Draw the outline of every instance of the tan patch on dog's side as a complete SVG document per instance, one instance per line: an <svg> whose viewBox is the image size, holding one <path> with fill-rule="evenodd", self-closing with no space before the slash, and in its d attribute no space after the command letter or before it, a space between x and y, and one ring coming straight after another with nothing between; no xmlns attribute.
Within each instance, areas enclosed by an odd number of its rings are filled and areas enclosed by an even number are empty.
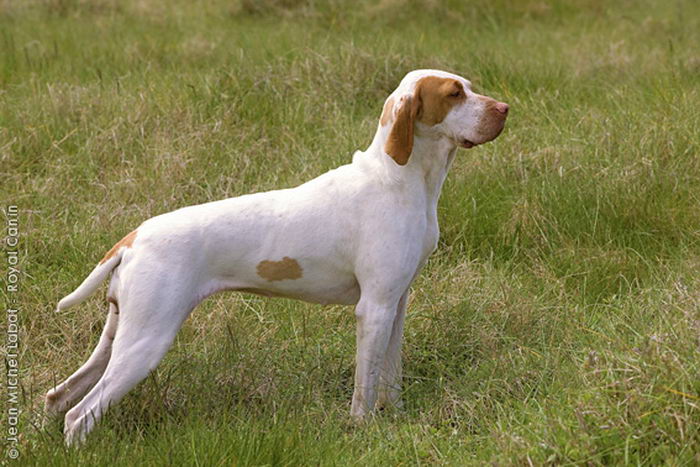
<svg viewBox="0 0 700 467"><path fill-rule="evenodd" d="M116 254L121 247L130 248L135 240L137 233L136 229L123 238L112 247L102 259L99 264L102 264L108 260Z"/></svg>
<svg viewBox="0 0 700 467"><path fill-rule="evenodd" d="M270 281L279 281L287 279L300 279L303 275L303 271L300 265L295 259L286 256L280 261L263 260L258 264L256 269L259 276Z"/></svg>
<svg viewBox="0 0 700 467"><path fill-rule="evenodd" d="M416 86L415 95L421 100L421 107L418 116L418 120L427 125L431 126L442 122L452 108L467 99L462 83L454 79L434 76L428 76L419 80Z"/></svg>
<svg viewBox="0 0 700 467"><path fill-rule="evenodd" d="M392 117L393 105L393 99L391 96L385 103L383 109L380 119L381 126L384 126L388 124Z"/></svg>

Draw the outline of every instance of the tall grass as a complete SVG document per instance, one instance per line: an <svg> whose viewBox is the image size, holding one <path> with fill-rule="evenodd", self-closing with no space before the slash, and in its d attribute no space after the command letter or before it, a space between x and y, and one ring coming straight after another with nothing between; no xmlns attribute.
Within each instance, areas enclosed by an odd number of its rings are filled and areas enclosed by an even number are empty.
<svg viewBox="0 0 700 467"><path fill-rule="evenodd" d="M311 464L647 464L691 465L700 462L699 249L700 10L696 2L512 1L302 1L294 0L189 2L50 0L0 3L0 149L3 205L16 204L21 208L22 258L22 458L25 464L286 465ZM90 354L104 321L104 295L59 315L52 312L57 300L75 288L109 247L144 219L186 205L297 184L350 160L352 153L369 145L384 98L409 69L439 67L470 77L477 90L508 102L512 110L505 133L493 143L459 154L444 188L439 211L442 235L439 248L415 284L405 333L405 411L381 413L364 427L347 422L353 373L354 319L351 309L231 294L216 295L196 309L161 366L108 415L80 452L63 448L60 422L40 428L42 394L77 368Z"/></svg>

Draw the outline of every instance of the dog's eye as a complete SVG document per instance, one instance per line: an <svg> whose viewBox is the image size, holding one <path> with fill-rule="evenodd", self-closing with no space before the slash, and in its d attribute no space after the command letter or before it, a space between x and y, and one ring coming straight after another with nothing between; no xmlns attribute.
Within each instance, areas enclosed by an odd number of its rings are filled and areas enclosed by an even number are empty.
<svg viewBox="0 0 700 467"><path fill-rule="evenodd" d="M454 92L450 94L449 93L449 97L454 97L456 98L461 96L461 90L458 90Z"/></svg>

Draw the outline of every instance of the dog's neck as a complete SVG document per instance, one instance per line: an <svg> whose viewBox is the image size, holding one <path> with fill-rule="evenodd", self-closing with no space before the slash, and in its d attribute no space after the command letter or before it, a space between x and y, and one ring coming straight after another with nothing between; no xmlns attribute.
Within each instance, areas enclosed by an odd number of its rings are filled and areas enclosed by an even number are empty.
<svg viewBox="0 0 700 467"><path fill-rule="evenodd" d="M359 162L368 162L372 164L372 170L380 170L383 179L389 180L393 183L414 185L418 184L423 185L428 203L436 207L442 187L457 150L453 142L444 137L439 137L430 133L429 129L416 128L413 147L411 154L406 165L398 165L385 151L385 145L389 132L389 126L380 127L379 127L371 144L363 154Z"/></svg>

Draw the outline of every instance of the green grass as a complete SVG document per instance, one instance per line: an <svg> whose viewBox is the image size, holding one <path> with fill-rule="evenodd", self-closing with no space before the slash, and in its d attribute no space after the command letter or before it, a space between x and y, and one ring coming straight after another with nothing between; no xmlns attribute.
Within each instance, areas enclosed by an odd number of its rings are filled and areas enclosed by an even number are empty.
<svg viewBox="0 0 700 467"><path fill-rule="evenodd" d="M695 1L472 1L305 2L294 0L188 2L45 0L0 3L0 150L3 206L16 203L21 209L22 433L20 444L23 465L203 465L582 464L695 465L700 462L700 111L700 7ZM39 428L44 392L75 370L91 353L103 324L104 291L79 307L55 315L55 302L75 288L114 242L147 218L179 207L267 189L293 186L350 160L352 153L369 145L385 97L408 70L426 67L444 68L471 78L477 90L508 102L512 107L506 130L496 142L459 154L444 188L439 212L443 238L414 287L405 334L405 412L383 412L364 427L348 423L354 356L354 318L351 309L231 294L213 296L195 311L160 367L107 416L81 451L65 449L59 422Z"/></svg>

